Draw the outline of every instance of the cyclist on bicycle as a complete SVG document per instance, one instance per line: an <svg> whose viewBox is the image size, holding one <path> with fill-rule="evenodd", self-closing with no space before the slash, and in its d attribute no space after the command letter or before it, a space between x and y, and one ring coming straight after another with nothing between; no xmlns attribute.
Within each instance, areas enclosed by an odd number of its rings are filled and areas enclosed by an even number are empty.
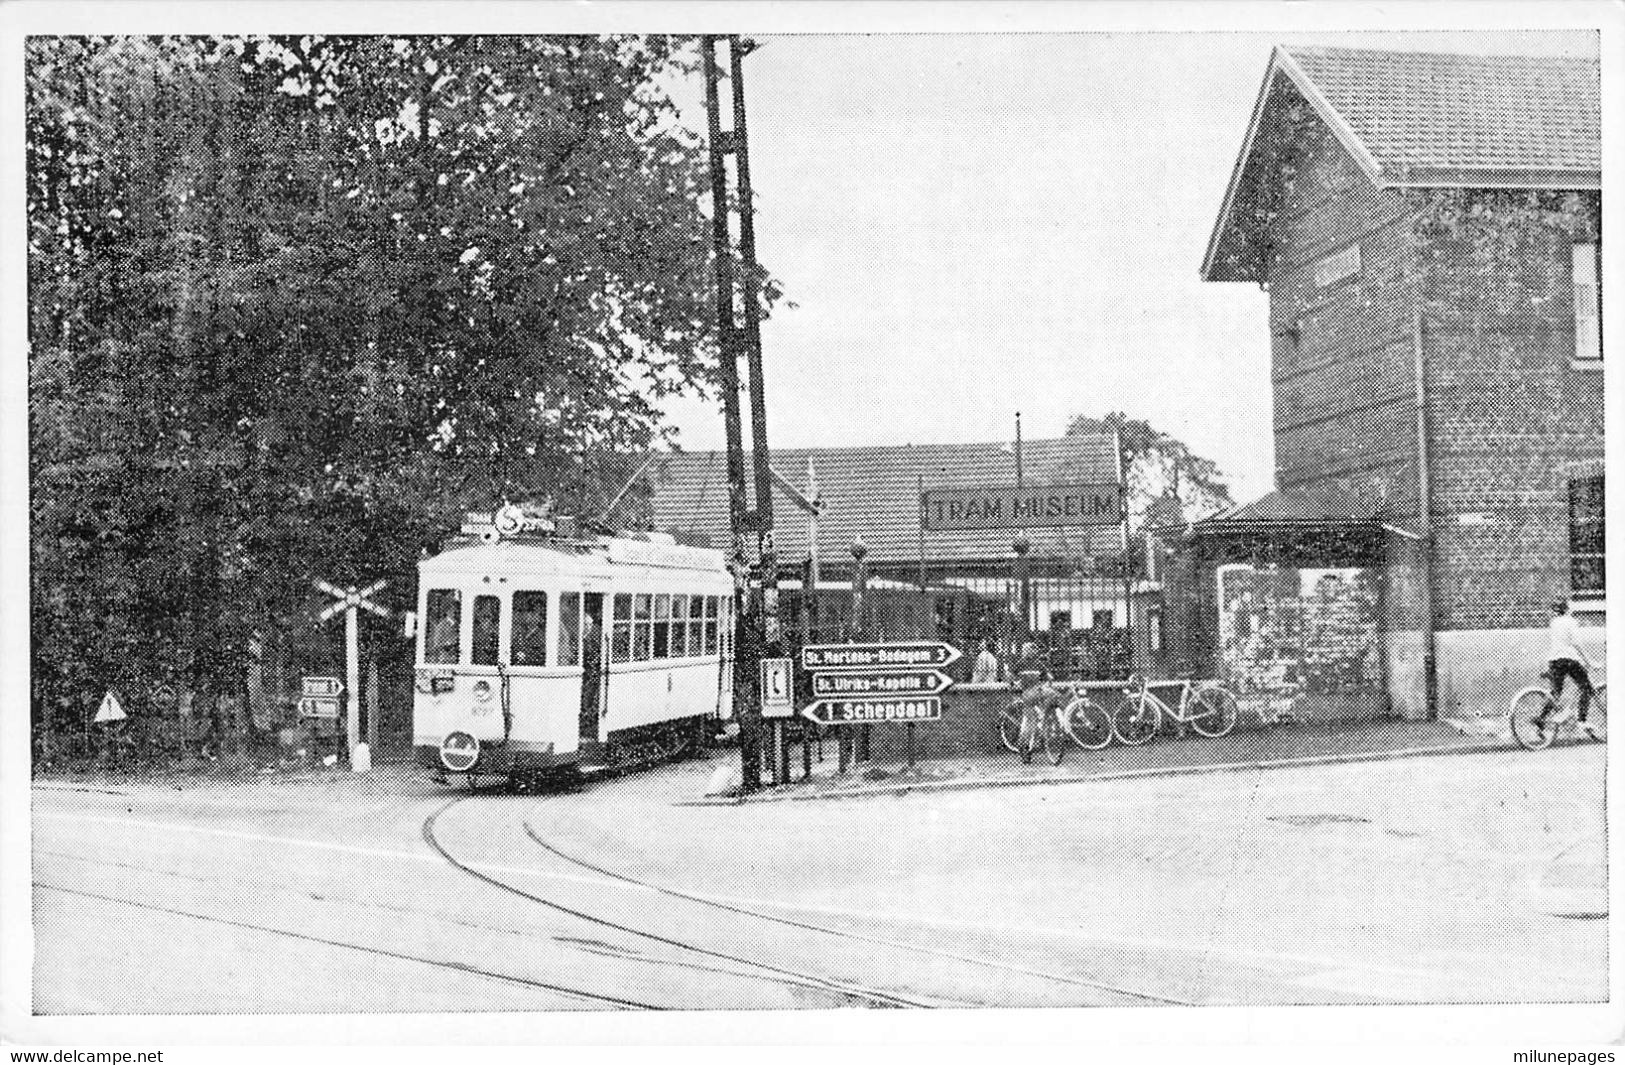
<svg viewBox="0 0 1625 1065"><path fill-rule="evenodd" d="M1035 643L1029 641L1023 644L1013 671L1015 679L1020 689L1020 694L1010 705L1021 713L1021 741L1024 746L1032 740L1035 732L1042 724L1044 712L1064 706L1066 693L1051 683L1052 675L1048 667L1046 656L1041 653Z"/></svg>
<svg viewBox="0 0 1625 1065"><path fill-rule="evenodd" d="M1594 739L1598 736L1587 717L1594 688L1589 676L1589 660L1578 644L1578 624L1572 616L1566 603L1559 602L1551 605L1549 664L1552 704L1532 720L1538 728L1544 729L1550 715L1558 704L1566 679L1572 677L1580 691L1575 728Z"/></svg>

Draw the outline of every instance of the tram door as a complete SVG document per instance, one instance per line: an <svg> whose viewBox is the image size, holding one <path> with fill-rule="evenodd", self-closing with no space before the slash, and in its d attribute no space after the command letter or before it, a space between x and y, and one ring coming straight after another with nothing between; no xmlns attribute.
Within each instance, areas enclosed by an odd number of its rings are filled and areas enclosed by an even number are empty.
<svg viewBox="0 0 1625 1065"><path fill-rule="evenodd" d="M595 742L601 739L600 727L604 697L603 680L605 675L604 658L607 647L603 637L604 593L589 592L584 595L582 631L582 659L583 669L579 715L579 735L582 742Z"/></svg>

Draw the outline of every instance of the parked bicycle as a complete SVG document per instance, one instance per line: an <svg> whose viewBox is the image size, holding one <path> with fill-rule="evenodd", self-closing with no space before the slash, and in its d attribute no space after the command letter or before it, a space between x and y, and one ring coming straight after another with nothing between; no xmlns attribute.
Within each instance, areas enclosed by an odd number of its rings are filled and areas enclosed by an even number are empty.
<svg viewBox="0 0 1625 1065"><path fill-rule="evenodd" d="M1553 700L1549 685L1532 685L1519 692L1510 702L1509 725L1513 737L1522 746L1533 751L1550 747L1561 731L1578 732L1583 724L1577 720L1580 693L1577 685L1569 685L1562 698ZM1593 738L1602 741L1607 736L1607 715L1606 684L1597 684L1594 688L1585 725Z"/></svg>
<svg viewBox="0 0 1625 1065"><path fill-rule="evenodd" d="M1216 681L1195 681L1189 678L1153 681L1142 676L1124 690L1125 700L1112 717L1113 731L1119 741L1132 747L1149 743L1166 721L1189 726L1205 737L1219 737L1228 734L1236 725L1239 715L1236 698ZM1155 693L1154 688L1177 688L1177 706Z"/></svg>
<svg viewBox="0 0 1625 1065"><path fill-rule="evenodd" d="M1048 713L1044 719L1018 699L1010 704L1002 713L1000 723L1000 739L1005 748L1030 760L1033 751L1024 752L1022 743L1024 720L1030 725L1028 736L1036 737L1042 747L1046 730L1057 726L1067 740L1084 750L1098 750L1108 746L1113 736L1111 715L1083 693L1057 686L1062 694L1064 704ZM1064 745L1053 741L1046 752L1055 765L1064 758Z"/></svg>

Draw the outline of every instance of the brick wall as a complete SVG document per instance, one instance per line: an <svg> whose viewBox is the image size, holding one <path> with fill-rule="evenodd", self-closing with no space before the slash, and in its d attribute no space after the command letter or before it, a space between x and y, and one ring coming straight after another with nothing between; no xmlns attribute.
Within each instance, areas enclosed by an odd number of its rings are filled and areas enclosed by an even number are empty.
<svg viewBox="0 0 1625 1065"><path fill-rule="evenodd" d="M1416 494L1414 357L1411 339L1412 296L1407 279L1415 261L1410 239L1412 208L1401 195L1376 189L1332 135L1311 115L1306 121L1293 164L1297 173L1285 182L1281 211L1272 226L1269 278L1277 481L1282 488L1336 485L1352 496L1386 498L1392 513L1414 512ZM1356 246L1359 250L1359 269L1327 285L1316 274L1329 254Z"/></svg>
<svg viewBox="0 0 1625 1065"><path fill-rule="evenodd" d="M1496 293L1479 298L1460 281L1473 269L1465 242L1441 242L1428 276L1429 311L1425 330L1436 543L1437 616L1440 630L1500 630L1544 626L1547 603L1568 597L1567 465L1603 457L1602 371L1573 367L1573 309L1567 238L1549 232L1528 246L1523 269L1500 277Z"/></svg>
<svg viewBox="0 0 1625 1065"><path fill-rule="evenodd" d="M1516 248L1516 268L1498 270L1486 285L1466 240L1436 241L1419 257L1411 237L1419 203L1373 187L1334 138L1311 116L1306 120L1270 236L1269 279L1277 482L1283 488L1334 485L1353 497L1379 496L1393 519L1416 526L1415 277L1421 278L1433 517L1436 536L1435 609L1439 629L1492 630L1543 625L1545 603L1568 597L1567 466L1603 456L1602 372L1571 366L1574 338L1568 239L1552 230ZM1358 244L1360 269L1327 285L1315 273L1327 254Z"/></svg>

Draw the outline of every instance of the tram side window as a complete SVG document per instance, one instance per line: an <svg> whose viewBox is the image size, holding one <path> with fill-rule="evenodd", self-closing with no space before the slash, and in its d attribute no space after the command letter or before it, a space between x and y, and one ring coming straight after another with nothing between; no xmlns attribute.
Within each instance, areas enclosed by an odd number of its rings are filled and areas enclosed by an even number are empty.
<svg viewBox="0 0 1625 1065"><path fill-rule="evenodd" d="M668 593L654 595L652 658L661 659L671 657L671 597Z"/></svg>
<svg viewBox="0 0 1625 1065"><path fill-rule="evenodd" d="M689 597L688 609L687 638L690 655L697 656L710 653L704 650L704 617L706 597L697 595Z"/></svg>
<svg viewBox="0 0 1625 1065"><path fill-rule="evenodd" d="M709 655L717 654L718 636L718 597L708 596L705 600L704 633L704 654Z"/></svg>
<svg viewBox="0 0 1625 1065"><path fill-rule="evenodd" d="M631 660L632 637L632 603L630 594L621 593L614 596L611 659L613 663L624 663Z"/></svg>
<svg viewBox="0 0 1625 1065"><path fill-rule="evenodd" d="M425 643L424 662L431 664L455 664L459 662L459 652L461 593L454 589L435 589L428 592L426 607Z"/></svg>
<svg viewBox="0 0 1625 1065"><path fill-rule="evenodd" d="M477 665L496 665L498 660L501 614L501 601L497 596L481 595L475 598L472 618L473 626L471 653L471 663Z"/></svg>
<svg viewBox="0 0 1625 1065"><path fill-rule="evenodd" d="M652 636L652 595L640 593L633 595L633 661L647 661L651 658Z"/></svg>
<svg viewBox="0 0 1625 1065"><path fill-rule="evenodd" d="M670 631L670 655L674 658L683 658L689 655L687 636L687 617L689 597L685 595L674 595L672 599Z"/></svg>
<svg viewBox="0 0 1625 1065"><path fill-rule="evenodd" d="M561 593L559 601L560 609L559 641L557 663L561 666L575 666L580 664L581 621L580 610L581 598L580 593Z"/></svg>
<svg viewBox="0 0 1625 1065"><path fill-rule="evenodd" d="M538 591L514 592L512 628L510 639L510 660L513 665L546 666L547 634L547 593Z"/></svg>

